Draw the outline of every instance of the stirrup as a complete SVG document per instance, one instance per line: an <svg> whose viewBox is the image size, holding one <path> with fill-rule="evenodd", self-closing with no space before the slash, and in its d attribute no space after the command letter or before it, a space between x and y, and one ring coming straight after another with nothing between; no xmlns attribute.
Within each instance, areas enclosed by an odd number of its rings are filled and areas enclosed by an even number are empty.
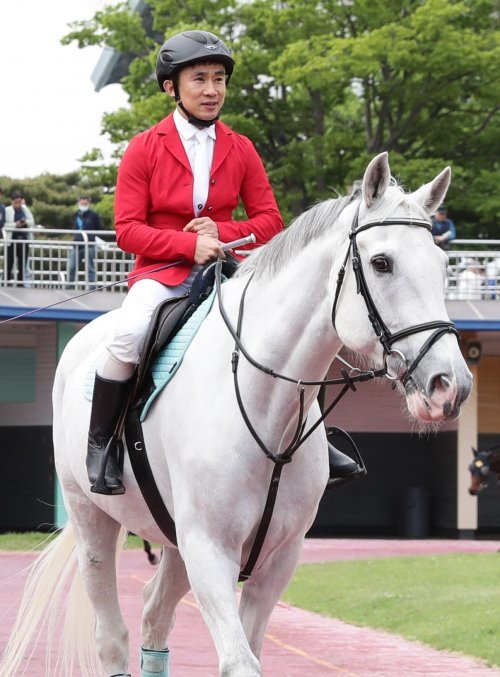
<svg viewBox="0 0 500 677"><path fill-rule="evenodd" d="M360 479L366 476L367 472L366 467L362 467L357 463L357 469L351 474L345 477L329 477L328 482L327 480L326 490Z"/></svg>
<svg viewBox="0 0 500 677"><path fill-rule="evenodd" d="M111 449L114 442L118 447L120 443L116 439L114 435L110 439L102 456L101 463L98 475L94 483L90 487L91 492L103 495L121 495L125 493L125 488L123 483L114 488L110 488L107 484L105 478L107 464Z"/></svg>
<svg viewBox="0 0 500 677"><path fill-rule="evenodd" d="M347 476L343 477L329 477L325 490L327 490L362 478L367 475L367 469L355 442L349 434L342 429L335 426L326 427L327 438L331 435L339 435L345 439L349 444L354 455L353 462L357 464L357 469Z"/></svg>

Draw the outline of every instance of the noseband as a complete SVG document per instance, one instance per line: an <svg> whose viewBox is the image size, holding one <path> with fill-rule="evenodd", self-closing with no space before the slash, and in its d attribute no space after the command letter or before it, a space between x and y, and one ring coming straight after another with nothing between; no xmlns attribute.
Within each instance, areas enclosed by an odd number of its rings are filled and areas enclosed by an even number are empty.
<svg viewBox="0 0 500 677"><path fill-rule="evenodd" d="M435 342L445 334L452 333L460 337L453 322L439 320L413 325L405 329L392 333L383 320L376 306L370 293L363 269L362 262L357 242L357 234L374 227L400 225L423 227L431 231L431 224L425 220L403 218L371 222L360 226L358 221L360 206L358 206L349 235L350 240L346 255L338 274L337 283L332 312L332 323L335 328L336 311L348 260L352 248L352 267L355 275L357 287L357 293L362 295L368 312L368 316L375 333L383 348L386 377L395 381L399 379L405 387L420 362ZM411 335L433 329L435 330L424 343L414 360L410 363L402 352L393 348L394 343ZM387 358L396 353L405 365L408 365L404 374L400 377L389 373L387 365Z"/></svg>

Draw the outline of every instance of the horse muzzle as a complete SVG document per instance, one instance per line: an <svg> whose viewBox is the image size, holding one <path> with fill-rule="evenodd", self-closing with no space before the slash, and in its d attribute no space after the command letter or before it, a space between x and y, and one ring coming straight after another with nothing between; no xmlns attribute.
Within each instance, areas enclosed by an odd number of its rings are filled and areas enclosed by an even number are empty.
<svg viewBox="0 0 500 677"><path fill-rule="evenodd" d="M428 378L424 387L420 387L419 382L412 378L406 385L405 390L409 412L416 418L427 423L456 419L459 414L461 407L468 397L472 387L472 378L470 374L464 374L464 378L458 380L454 375L443 373L434 373Z"/></svg>

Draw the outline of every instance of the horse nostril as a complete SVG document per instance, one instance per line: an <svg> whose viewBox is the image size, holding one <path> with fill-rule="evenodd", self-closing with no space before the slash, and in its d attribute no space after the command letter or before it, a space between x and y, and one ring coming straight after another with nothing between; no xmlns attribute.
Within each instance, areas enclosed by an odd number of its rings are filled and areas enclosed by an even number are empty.
<svg viewBox="0 0 500 677"><path fill-rule="evenodd" d="M446 393L451 387L452 383L450 379L444 374L437 374L429 379L429 393L431 396L436 392Z"/></svg>

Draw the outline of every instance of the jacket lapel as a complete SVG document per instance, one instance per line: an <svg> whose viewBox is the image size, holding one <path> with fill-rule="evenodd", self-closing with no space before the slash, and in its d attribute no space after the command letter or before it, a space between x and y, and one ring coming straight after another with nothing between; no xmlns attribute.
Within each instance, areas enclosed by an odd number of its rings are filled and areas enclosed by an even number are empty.
<svg viewBox="0 0 500 677"><path fill-rule="evenodd" d="M233 146L232 133L231 129L222 123L217 121L216 126L216 139L211 170L211 175L215 175L214 174L224 161L229 153Z"/></svg>
<svg viewBox="0 0 500 677"><path fill-rule="evenodd" d="M191 167L183 146L181 139L177 131L173 118L173 114L171 114L157 124L157 133L161 136L164 147L170 152L174 159L178 161L191 173Z"/></svg>

